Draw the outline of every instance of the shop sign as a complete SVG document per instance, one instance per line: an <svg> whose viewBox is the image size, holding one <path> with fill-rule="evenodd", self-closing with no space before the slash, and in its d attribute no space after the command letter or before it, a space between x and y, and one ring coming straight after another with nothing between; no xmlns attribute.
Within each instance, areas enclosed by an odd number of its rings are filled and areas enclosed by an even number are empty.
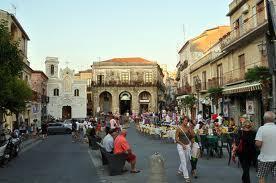
<svg viewBox="0 0 276 183"><path fill-rule="evenodd" d="M254 102L251 100L247 100L246 103L246 114L254 114Z"/></svg>
<svg viewBox="0 0 276 183"><path fill-rule="evenodd" d="M149 103L149 100L140 100L140 103Z"/></svg>

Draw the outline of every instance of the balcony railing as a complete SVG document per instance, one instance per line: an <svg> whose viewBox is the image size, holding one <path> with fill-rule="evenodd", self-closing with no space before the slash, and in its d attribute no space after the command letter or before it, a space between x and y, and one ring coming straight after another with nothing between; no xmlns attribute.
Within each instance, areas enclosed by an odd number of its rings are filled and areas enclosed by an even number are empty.
<svg viewBox="0 0 276 183"><path fill-rule="evenodd" d="M185 86L177 88L177 95L186 95L191 93L192 91L192 87L190 86Z"/></svg>
<svg viewBox="0 0 276 183"><path fill-rule="evenodd" d="M223 78L221 77L213 77L212 79L208 79L208 89L212 88L216 88L224 86L223 85Z"/></svg>
<svg viewBox="0 0 276 183"><path fill-rule="evenodd" d="M165 86L163 82L154 81L152 82L136 81L125 82L117 81L110 81L102 83L97 83L93 82L91 83L91 87L114 87L112 86L121 87L130 87L141 86L145 86L149 87L153 86L157 87L156 86L164 88Z"/></svg>
<svg viewBox="0 0 276 183"><path fill-rule="evenodd" d="M201 67L205 64L219 56L222 53L218 52L213 52L215 51L211 52L207 54L198 60L193 64L190 67L190 73L194 72L196 70Z"/></svg>
<svg viewBox="0 0 276 183"><path fill-rule="evenodd" d="M267 19L265 13L265 8L261 8L256 14L249 18L245 20L243 24L239 25L239 27L234 27L234 29L223 37L222 36L221 43L221 49L224 49L236 41L244 37L245 37L251 33L253 33L253 32L267 23Z"/></svg>
<svg viewBox="0 0 276 183"><path fill-rule="evenodd" d="M234 82L236 82L245 80L245 74L247 71L247 70L256 66L263 66L267 67L267 62L263 61L264 62L258 61L260 62L256 62L246 65L243 67L232 70L223 74L223 78L224 84L236 83Z"/></svg>

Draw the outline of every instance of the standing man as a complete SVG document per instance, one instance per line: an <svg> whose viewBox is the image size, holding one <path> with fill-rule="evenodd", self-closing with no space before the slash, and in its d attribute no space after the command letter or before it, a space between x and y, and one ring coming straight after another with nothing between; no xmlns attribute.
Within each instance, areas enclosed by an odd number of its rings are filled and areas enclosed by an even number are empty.
<svg viewBox="0 0 276 183"><path fill-rule="evenodd" d="M272 172L274 180L276 177L276 130L276 126L274 123L275 118L275 114L271 111L267 111L264 115L264 126L260 127L255 138L257 147L260 148L260 154L258 157L258 171L257 175L259 178L259 183L265 183L265 179L270 172Z"/></svg>

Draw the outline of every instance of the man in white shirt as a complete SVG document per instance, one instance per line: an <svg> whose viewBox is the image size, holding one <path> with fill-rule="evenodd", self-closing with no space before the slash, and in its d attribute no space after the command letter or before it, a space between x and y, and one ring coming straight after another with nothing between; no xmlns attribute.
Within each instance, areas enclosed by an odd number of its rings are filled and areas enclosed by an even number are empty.
<svg viewBox="0 0 276 183"><path fill-rule="evenodd" d="M258 157L258 171L257 175L259 178L259 183L265 183L265 178L271 171L275 180L276 176L276 126L274 123L275 117L276 117L274 113L270 111L266 111L264 115L264 122L265 122L264 126L260 127L256 135L256 146L260 148L260 154Z"/></svg>
<svg viewBox="0 0 276 183"><path fill-rule="evenodd" d="M203 120L202 111L199 111L197 117L197 123L204 121Z"/></svg>
<svg viewBox="0 0 276 183"><path fill-rule="evenodd" d="M113 153L114 145L114 140L118 134L116 131L117 130L112 129L114 130L109 130L108 134L104 137L103 141L103 145L107 152L112 153Z"/></svg>
<svg viewBox="0 0 276 183"><path fill-rule="evenodd" d="M110 122L110 129L114 129L118 127L116 120L115 121L114 116L112 116Z"/></svg>

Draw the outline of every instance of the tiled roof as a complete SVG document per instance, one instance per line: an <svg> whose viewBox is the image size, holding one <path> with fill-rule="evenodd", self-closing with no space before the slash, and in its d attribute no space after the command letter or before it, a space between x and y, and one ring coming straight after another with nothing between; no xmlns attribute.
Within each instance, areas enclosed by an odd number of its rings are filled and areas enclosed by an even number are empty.
<svg viewBox="0 0 276 183"><path fill-rule="evenodd" d="M231 30L230 26L219 26L212 29L209 29L205 31L200 35L196 37L191 40L192 44L191 48L193 51L204 52L211 48L212 46L218 42L221 37L222 37Z"/></svg>
<svg viewBox="0 0 276 183"><path fill-rule="evenodd" d="M139 57L131 57L129 58L114 58L109 60L103 61L101 62L108 63L133 63L148 64L153 64L153 62Z"/></svg>
<svg viewBox="0 0 276 183"><path fill-rule="evenodd" d="M179 53L181 53L185 47L189 44L191 45L191 51L196 52L205 52L218 42L220 38L224 36L226 34L231 30L230 26L219 26L214 28L205 30L203 33L196 37L186 42L180 50Z"/></svg>

